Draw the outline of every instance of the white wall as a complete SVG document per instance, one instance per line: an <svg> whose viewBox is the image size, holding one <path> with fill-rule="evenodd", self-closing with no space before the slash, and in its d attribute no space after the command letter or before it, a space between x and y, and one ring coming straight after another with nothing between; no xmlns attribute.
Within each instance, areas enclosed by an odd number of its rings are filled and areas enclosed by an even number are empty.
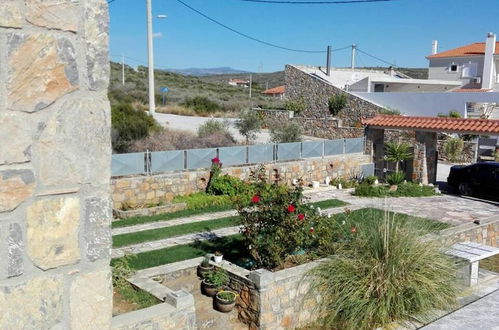
<svg viewBox="0 0 499 330"><path fill-rule="evenodd" d="M447 113L451 110L460 112L463 117L465 117L466 107L466 102L494 102L499 103L499 92L469 93L439 92L433 93L408 92L392 93L365 93L359 92L352 94L383 107L399 110L403 115L420 116L437 116L438 113Z"/></svg>
<svg viewBox="0 0 499 330"><path fill-rule="evenodd" d="M462 81L463 84L469 83L471 79L462 77L462 66L470 62L477 64L477 69L476 76L481 77L483 73L483 55L481 56L475 56L448 58L442 58L430 59L429 68L429 79L446 80L451 80ZM454 64L458 65L458 72L449 72L449 65Z"/></svg>

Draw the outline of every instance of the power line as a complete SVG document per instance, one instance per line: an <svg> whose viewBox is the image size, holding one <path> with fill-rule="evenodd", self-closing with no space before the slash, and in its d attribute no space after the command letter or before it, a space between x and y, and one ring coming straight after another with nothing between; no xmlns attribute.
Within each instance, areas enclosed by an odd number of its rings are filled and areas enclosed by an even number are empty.
<svg viewBox="0 0 499 330"><path fill-rule="evenodd" d="M198 10L189 5L181 0L175 0L187 8L191 10L209 20L216 24L237 34L246 38L268 46L280 49L294 52L309 53L326 53L326 50L312 50L296 49L282 46L271 43L251 36L245 33L241 32L222 23L210 17Z"/></svg>
<svg viewBox="0 0 499 330"><path fill-rule="evenodd" d="M396 66L395 64L384 60L380 58L370 54L357 48L357 51L368 56L381 62L389 65L393 67L397 67Z"/></svg>
<svg viewBox="0 0 499 330"><path fill-rule="evenodd" d="M326 1L298 1L264 0L240 0L238 1L249 2L259 3L280 4L303 5L311 4L314 5L318 5L347 4L365 3L384 2L390 2L396 0L348 0Z"/></svg>

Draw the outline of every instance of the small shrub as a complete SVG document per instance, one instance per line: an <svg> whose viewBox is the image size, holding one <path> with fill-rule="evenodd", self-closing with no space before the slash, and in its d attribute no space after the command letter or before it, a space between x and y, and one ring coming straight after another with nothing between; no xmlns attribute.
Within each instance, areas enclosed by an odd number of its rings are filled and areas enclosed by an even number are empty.
<svg viewBox="0 0 499 330"><path fill-rule="evenodd" d="M328 105L329 111L332 116L336 116L337 115L346 107L348 103L348 99L347 94L343 93L339 93L341 94L336 94L332 96L328 99Z"/></svg>
<svg viewBox="0 0 499 330"><path fill-rule="evenodd" d="M401 113L399 110L390 108L382 108L379 112L380 114L387 115L394 115L398 116L402 114Z"/></svg>
<svg viewBox="0 0 499 330"><path fill-rule="evenodd" d="M228 274L226 270L222 268L216 268L215 270L207 272L204 276L204 280L208 283L220 288L227 284L229 280L229 278Z"/></svg>
<svg viewBox="0 0 499 330"><path fill-rule="evenodd" d="M204 209L213 206L232 206L232 201L230 196L224 195L210 195L203 192L199 192L185 196L175 196L172 202L185 202L187 205L187 209L191 210L195 210Z"/></svg>
<svg viewBox="0 0 499 330"><path fill-rule="evenodd" d="M147 137L151 133L160 129L160 125L151 117L144 112L135 110L130 104L118 104L113 106L111 112L112 132L112 137L113 149L119 152L127 152L132 142Z"/></svg>
<svg viewBox="0 0 499 330"><path fill-rule="evenodd" d="M398 185L402 183L405 179L405 173L400 171L396 172L395 172L387 176L387 183L391 185Z"/></svg>
<svg viewBox="0 0 499 330"><path fill-rule="evenodd" d="M257 134L260 130L262 125L262 121L260 117L258 112L250 110L242 113L239 119L235 122L234 126L238 129L239 133L244 136L246 140L246 144L247 144L256 138Z"/></svg>
<svg viewBox="0 0 499 330"><path fill-rule="evenodd" d="M284 108L289 111L293 111L296 114L298 114L302 112L306 109L307 106L305 102L303 97L301 97L295 100L286 100L284 104Z"/></svg>
<svg viewBox="0 0 499 330"><path fill-rule="evenodd" d="M376 181L377 179L378 181L378 177L374 175L370 175L370 176L365 177L363 181L365 183L369 185L373 185Z"/></svg>
<svg viewBox="0 0 499 330"><path fill-rule="evenodd" d="M250 186L240 179L236 177L231 176L227 174L220 176L212 183L207 193L215 195L225 195L233 197L239 195L246 193Z"/></svg>
<svg viewBox="0 0 499 330"><path fill-rule="evenodd" d="M293 121L279 122L275 122L271 123L270 129L271 141L275 143L301 142L301 136L302 132L301 128L298 124Z"/></svg>
<svg viewBox="0 0 499 330"><path fill-rule="evenodd" d="M219 104L215 102L210 100L209 98L201 96L197 96L192 98L187 98L182 104L182 106L193 109L195 112L200 114L203 113L211 113L222 110Z"/></svg>
<svg viewBox="0 0 499 330"><path fill-rule="evenodd" d="M136 258L136 255L125 254L125 256L115 260L112 266L112 279L113 287L117 289L121 289L125 288L131 284L126 280L134 274L134 270L132 268L130 264L132 260Z"/></svg>
<svg viewBox="0 0 499 330"><path fill-rule="evenodd" d="M416 184L411 182L402 183L397 186L397 190L391 192L388 185L379 185L375 186L364 183L360 184L355 190L354 195L364 197L418 197L433 196L437 194L434 187L430 186Z"/></svg>
<svg viewBox="0 0 499 330"><path fill-rule="evenodd" d="M382 328L394 321L405 321L416 315L425 319L437 309L446 309L455 304L458 291L456 281L456 268L454 262L443 253L447 247L437 240L421 239L421 236L428 232L427 228L418 221L402 222L397 221L386 213L384 218L378 218L376 214L366 215L366 221L359 224L352 233L353 238L349 239L347 244L337 244L335 251L335 256L307 273L313 283L308 294L316 296L319 291L322 298L316 311L320 318L321 328L362 329Z"/></svg>
<svg viewBox="0 0 499 330"><path fill-rule="evenodd" d="M198 137L202 138L215 134L230 134L228 131L228 123L213 119L210 119L198 127L198 132L197 130Z"/></svg>
<svg viewBox="0 0 499 330"><path fill-rule="evenodd" d="M337 185L341 184L342 188L353 188L357 186L359 181L350 179L342 178L335 178L330 181L330 185L335 186L339 186Z"/></svg>
<svg viewBox="0 0 499 330"><path fill-rule="evenodd" d="M447 114L443 113L438 113L437 116L440 117L457 118L461 118L461 113L457 111L453 110L450 110Z"/></svg>
<svg viewBox="0 0 499 330"><path fill-rule="evenodd" d="M444 144L444 154L447 159L452 162L456 162L460 160L462 155L462 153L464 146L464 141L459 138L451 138L447 140L446 140Z"/></svg>
<svg viewBox="0 0 499 330"><path fill-rule="evenodd" d="M413 156L410 149L410 144L405 142L399 141L395 142L394 140L389 142L385 143L385 156L388 161L395 162L396 166L396 172L398 172L400 163L405 160L411 159Z"/></svg>

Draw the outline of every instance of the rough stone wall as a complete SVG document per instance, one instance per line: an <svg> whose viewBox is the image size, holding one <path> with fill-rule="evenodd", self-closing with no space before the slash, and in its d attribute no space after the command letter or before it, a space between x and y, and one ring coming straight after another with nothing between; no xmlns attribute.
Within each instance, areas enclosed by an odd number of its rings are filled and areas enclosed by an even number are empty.
<svg viewBox="0 0 499 330"><path fill-rule="evenodd" d="M475 150L477 146L476 143L471 142L467 141L464 141L464 145L460 161L464 163L473 163L475 160ZM442 160L449 161L449 160L444 151L444 147L446 140L438 140L437 143L438 156L439 160Z"/></svg>
<svg viewBox="0 0 499 330"><path fill-rule="evenodd" d="M413 168L412 179L415 182L421 182L424 184L436 182L437 158L437 154L436 150L437 144L437 134L433 132L424 132L416 131L414 147L414 157L412 161ZM425 174L425 166L424 161L426 157L426 177Z"/></svg>
<svg viewBox="0 0 499 330"><path fill-rule="evenodd" d="M297 117L292 119L294 121L298 123L302 129L304 135L327 139L357 138L364 136L364 129L356 127L339 127L339 123L337 120L328 118L327 120L323 119L311 118Z"/></svg>
<svg viewBox="0 0 499 330"><path fill-rule="evenodd" d="M291 65L286 65L285 72L286 96L289 99L294 100L303 98L308 107L299 115L308 118L324 118L329 115L328 100L333 95L342 93L346 93L348 97L348 106L338 114L338 118L342 120L343 126L350 127L354 127L359 123L362 118L371 118L378 114L381 109L380 107L325 82L306 73Z"/></svg>
<svg viewBox="0 0 499 330"><path fill-rule="evenodd" d="M111 274L109 266L111 238L110 232L111 208L109 189L110 167L110 114L107 92L109 76L108 51L108 19L106 0L2 0L0 6L0 309L0 329L110 329L112 306Z"/></svg>
<svg viewBox="0 0 499 330"><path fill-rule="evenodd" d="M457 227L453 227L445 230L441 233L443 237L449 239L449 243L460 242L473 242L477 243L491 246L495 247L499 247L499 217L495 217L494 219L490 219L479 225L474 224L470 224Z"/></svg>
<svg viewBox="0 0 499 330"><path fill-rule="evenodd" d="M111 188L114 208L119 209L126 205L130 206L171 201L175 195L186 195L205 190L209 177L209 170L190 171L160 174L149 176L138 176L117 178L111 179ZM265 164L268 177L273 180L277 172L281 180L288 184L294 179L302 178L306 184L316 181L322 181L328 176L332 178L349 175L353 172L359 172L359 166L370 162L370 156L359 153L321 158ZM257 165L249 166L227 167L222 168L223 173L238 177L244 180L249 178L250 172L255 169Z"/></svg>

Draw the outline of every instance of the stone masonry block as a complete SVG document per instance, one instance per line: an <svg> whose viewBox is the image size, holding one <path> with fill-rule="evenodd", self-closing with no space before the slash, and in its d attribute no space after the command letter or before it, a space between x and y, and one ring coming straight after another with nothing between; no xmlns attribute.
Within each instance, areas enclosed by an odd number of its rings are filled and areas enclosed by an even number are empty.
<svg viewBox="0 0 499 330"><path fill-rule="evenodd" d="M62 197L64 198L38 200L27 208L27 251L33 262L36 266L44 270L77 262L80 258L78 243L78 229L80 218L80 202L78 198L70 197Z"/></svg>
<svg viewBox="0 0 499 330"><path fill-rule="evenodd" d="M111 318L109 317L112 313L112 296L111 273L109 270L101 270L93 272L80 274L72 281L70 289L70 319L71 329L110 329L111 325Z"/></svg>
<svg viewBox="0 0 499 330"><path fill-rule="evenodd" d="M7 35L7 49L9 56L7 80L7 109L30 112L38 111L48 106L64 95L76 90L79 84L79 79L74 45L67 37L57 37L43 33L12 33Z"/></svg>
<svg viewBox="0 0 499 330"><path fill-rule="evenodd" d="M31 148L32 140L40 134L44 127L43 123L39 123L37 124L31 120L29 114L13 113L7 113L9 112L0 114L0 127L2 128L0 131L0 141L9 141L9 143L0 143L0 164L7 164L28 162L31 158Z"/></svg>
<svg viewBox="0 0 499 330"><path fill-rule="evenodd" d="M0 27L17 28L22 28L24 19L22 14L20 2L11 0L2 0L2 3L0 7Z"/></svg>
<svg viewBox="0 0 499 330"><path fill-rule="evenodd" d="M47 186L64 184L71 185L86 183L97 185L108 185L110 178L110 160L111 154L109 125L110 127L109 103L102 98L94 98L88 97L77 100L64 102L56 116L47 122L47 126L40 138L37 145L38 153L34 157L38 156L41 180Z"/></svg>
<svg viewBox="0 0 499 330"><path fill-rule="evenodd" d="M22 275L24 270L23 265L23 250L24 246L21 226L17 223L9 224L9 234L7 239L8 259L7 275L10 277Z"/></svg>
<svg viewBox="0 0 499 330"><path fill-rule="evenodd" d="M94 198L85 199L84 220L84 235L86 243L86 252L87 258L91 261L110 258L110 250L112 242L111 236L110 225L112 214L111 204L108 199Z"/></svg>
<svg viewBox="0 0 499 330"><path fill-rule="evenodd" d="M248 277L259 289L262 289L266 287L270 284L274 282L274 274L268 270L262 269L251 271Z"/></svg>
<svg viewBox="0 0 499 330"><path fill-rule="evenodd" d="M26 0L26 19L31 23L38 26L48 28L76 32L78 27L78 20L74 18L77 17L79 8L78 0Z"/></svg>
<svg viewBox="0 0 499 330"><path fill-rule="evenodd" d="M86 59L89 84L91 90L106 90L108 85L110 70L108 55L108 30L109 22L107 2L100 0L87 0L85 3L84 16L85 14L85 23L84 27L87 50Z"/></svg>
<svg viewBox="0 0 499 330"><path fill-rule="evenodd" d="M56 325L62 320L63 306L62 298L63 294L63 281L62 276L49 276L45 277L36 277L28 281L18 285L0 286L0 329L50 329Z"/></svg>
<svg viewBox="0 0 499 330"><path fill-rule="evenodd" d="M35 178L33 173L31 170L24 169L20 170L8 170L0 171L0 212L10 211L16 208L20 204L32 195L35 188Z"/></svg>

